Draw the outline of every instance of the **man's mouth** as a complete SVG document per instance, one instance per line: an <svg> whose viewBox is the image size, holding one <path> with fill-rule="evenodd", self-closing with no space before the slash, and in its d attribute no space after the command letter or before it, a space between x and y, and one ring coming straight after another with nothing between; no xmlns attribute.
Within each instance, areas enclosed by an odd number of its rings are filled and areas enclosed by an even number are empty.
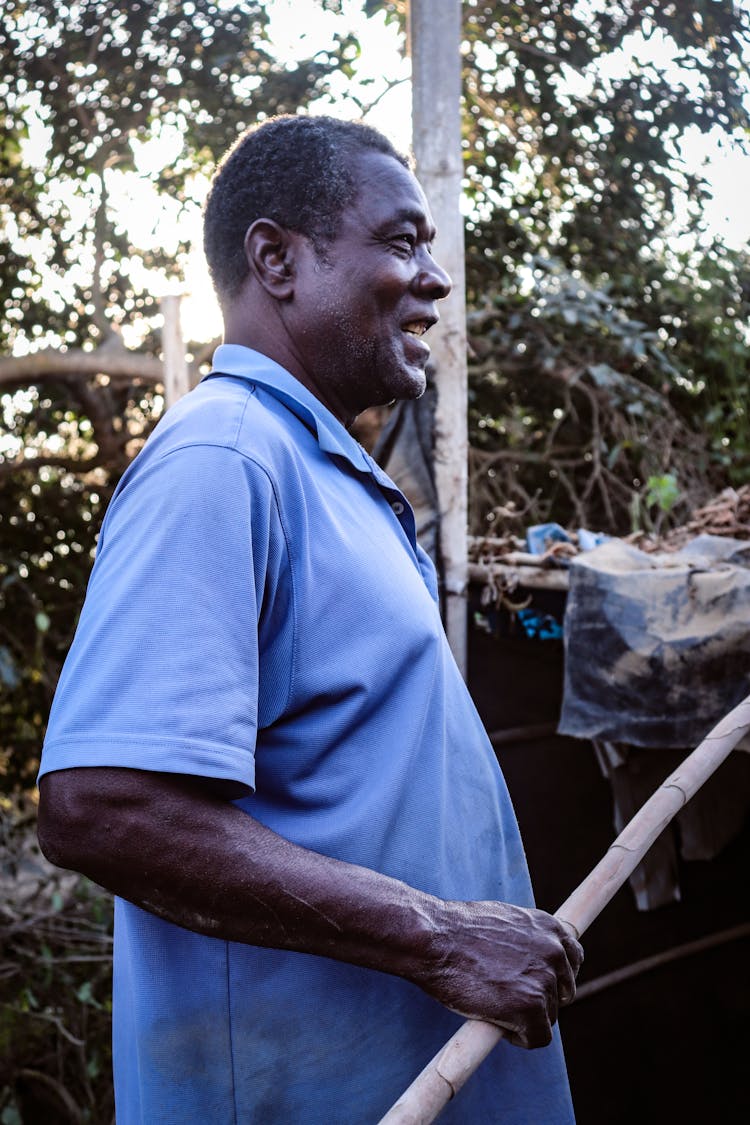
<svg viewBox="0 0 750 1125"><path fill-rule="evenodd" d="M419 337L423 336L430 326L428 321L424 320L413 320L402 325L402 332Z"/></svg>

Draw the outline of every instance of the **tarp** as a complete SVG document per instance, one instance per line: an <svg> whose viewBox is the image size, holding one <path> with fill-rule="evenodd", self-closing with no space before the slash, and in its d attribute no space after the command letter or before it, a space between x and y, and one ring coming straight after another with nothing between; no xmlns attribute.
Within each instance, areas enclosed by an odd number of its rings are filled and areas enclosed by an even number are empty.
<svg viewBox="0 0 750 1125"><path fill-rule="evenodd" d="M422 547L430 556L440 573L438 500L432 469L434 440L435 388L430 378L426 391L418 400L402 400L394 408L373 450L374 457L408 499L414 511L417 537Z"/></svg>
<svg viewBox="0 0 750 1125"><path fill-rule="evenodd" d="M689 748L696 744L716 722L750 692L750 542L702 534L676 553L647 554L616 539L572 560L564 624L565 656L564 690L559 732L574 737L626 743L638 747Z"/></svg>

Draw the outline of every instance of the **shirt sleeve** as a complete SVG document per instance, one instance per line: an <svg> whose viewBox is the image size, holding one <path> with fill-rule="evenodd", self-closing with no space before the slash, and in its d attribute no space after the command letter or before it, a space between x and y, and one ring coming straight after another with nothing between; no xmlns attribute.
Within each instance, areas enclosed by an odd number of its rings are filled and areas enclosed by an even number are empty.
<svg viewBox="0 0 750 1125"><path fill-rule="evenodd" d="M282 650L292 639L292 610L286 546L272 484L263 469L233 449L207 445L179 449L126 473L107 513L81 619L57 689L44 748L40 773L80 766L116 766L229 779L254 787L254 754L260 707L269 722L282 710L290 689L282 670L293 665ZM264 643L274 670L271 684L264 687L262 669Z"/></svg>

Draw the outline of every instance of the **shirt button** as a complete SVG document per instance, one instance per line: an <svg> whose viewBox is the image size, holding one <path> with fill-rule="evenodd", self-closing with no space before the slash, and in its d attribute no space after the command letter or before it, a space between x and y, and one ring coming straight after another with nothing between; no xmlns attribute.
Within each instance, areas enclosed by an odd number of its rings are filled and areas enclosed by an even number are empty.
<svg viewBox="0 0 750 1125"><path fill-rule="evenodd" d="M400 501L394 501L391 506L393 511L397 516L402 514L405 509L404 504Z"/></svg>

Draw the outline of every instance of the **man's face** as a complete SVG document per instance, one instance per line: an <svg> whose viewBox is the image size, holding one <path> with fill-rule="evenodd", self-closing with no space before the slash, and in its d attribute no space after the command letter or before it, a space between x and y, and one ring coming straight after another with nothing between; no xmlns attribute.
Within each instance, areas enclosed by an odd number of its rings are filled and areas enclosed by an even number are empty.
<svg viewBox="0 0 750 1125"><path fill-rule="evenodd" d="M419 397L425 389L425 369L430 350L421 336L437 318L436 302L449 294L450 279L431 257L431 243L435 232L425 197L415 177L394 158L373 151L358 158L354 170L361 186L356 200L342 213L336 237L320 260L308 242L299 262L293 300L289 308L289 332L309 388L345 423L368 406Z"/></svg>

